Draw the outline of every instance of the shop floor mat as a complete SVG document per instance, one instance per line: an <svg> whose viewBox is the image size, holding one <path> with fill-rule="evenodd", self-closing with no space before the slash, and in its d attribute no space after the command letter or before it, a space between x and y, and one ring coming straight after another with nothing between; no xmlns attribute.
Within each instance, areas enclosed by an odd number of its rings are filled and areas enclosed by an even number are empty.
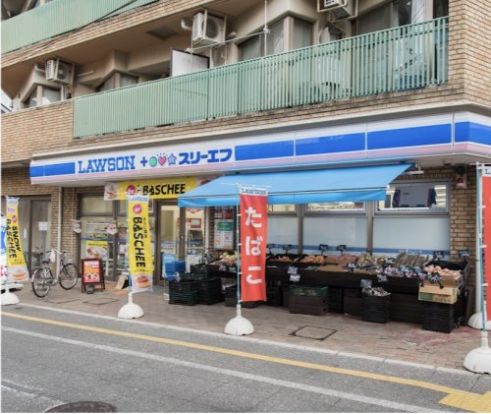
<svg viewBox="0 0 491 414"><path fill-rule="evenodd" d="M322 341L329 337L337 332L337 330L327 328L311 326L303 326L292 332L290 335L294 336Z"/></svg>
<svg viewBox="0 0 491 414"><path fill-rule="evenodd" d="M79 301L79 299L63 297L51 297L46 300L46 302L51 303L58 304L62 304L72 302Z"/></svg>
<svg viewBox="0 0 491 414"><path fill-rule="evenodd" d="M119 299L111 298L98 298L94 299L88 300L82 302L85 303L93 305L103 305L119 301Z"/></svg>

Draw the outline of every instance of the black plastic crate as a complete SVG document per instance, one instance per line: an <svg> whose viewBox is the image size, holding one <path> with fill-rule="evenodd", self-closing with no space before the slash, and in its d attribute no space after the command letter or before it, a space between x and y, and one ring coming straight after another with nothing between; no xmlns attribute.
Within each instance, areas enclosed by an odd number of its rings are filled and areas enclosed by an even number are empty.
<svg viewBox="0 0 491 414"><path fill-rule="evenodd" d="M315 306L306 305L294 304L290 303L289 306L289 312L292 313L301 314L314 315L318 316L323 315L326 313L327 309L325 305Z"/></svg>
<svg viewBox="0 0 491 414"><path fill-rule="evenodd" d="M423 317L422 322L422 329L427 330L445 333L451 333L455 326L455 322L452 320L435 319L427 318Z"/></svg>
<svg viewBox="0 0 491 414"><path fill-rule="evenodd" d="M420 324L422 320L423 308L423 302L419 301L416 295L396 293L392 293L390 301L390 319L396 321Z"/></svg>
<svg viewBox="0 0 491 414"><path fill-rule="evenodd" d="M429 302L423 302L422 329L440 332L449 333L454 329L456 322L455 306L452 304L445 304Z"/></svg>
<svg viewBox="0 0 491 414"><path fill-rule="evenodd" d="M343 291L343 295L345 298L348 297L361 298L362 294L361 293L361 288L344 288Z"/></svg>
<svg viewBox="0 0 491 414"><path fill-rule="evenodd" d="M343 301L344 295L343 288L328 286L328 311L336 313L344 313L344 299Z"/></svg>
<svg viewBox="0 0 491 414"><path fill-rule="evenodd" d="M362 304L361 315L363 320L368 321L380 323L385 323L389 320L390 300L390 295L382 296L374 296L362 295Z"/></svg>
<svg viewBox="0 0 491 414"><path fill-rule="evenodd" d="M362 312L362 300L361 296L359 297L344 296L344 300L343 307L344 313L355 316L361 316Z"/></svg>
<svg viewBox="0 0 491 414"><path fill-rule="evenodd" d="M266 303L271 306L282 306L283 300L283 295L281 287L277 286L273 286L275 287L267 287L266 291L267 295L267 301Z"/></svg>

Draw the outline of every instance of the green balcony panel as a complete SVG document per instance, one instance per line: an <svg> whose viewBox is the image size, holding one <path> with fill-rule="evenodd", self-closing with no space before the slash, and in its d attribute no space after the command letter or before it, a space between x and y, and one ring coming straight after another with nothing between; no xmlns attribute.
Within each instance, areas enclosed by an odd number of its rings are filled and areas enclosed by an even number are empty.
<svg viewBox="0 0 491 414"><path fill-rule="evenodd" d="M44 5L33 9L7 20L3 21L1 26L2 42L2 53L9 52L20 48L82 27L86 25L140 6L154 2L157 0L54 0Z"/></svg>
<svg viewBox="0 0 491 414"><path fill-rule="evenodd" d="M120 89L75 98L74 137L80 137L106 134L142 128L224 117L288 107L292 107L390 92L404 91L440 85L447 83L448 71L448 17L421 23L393 28L270 56L215 68L196 73L149 82Z"/></svg>

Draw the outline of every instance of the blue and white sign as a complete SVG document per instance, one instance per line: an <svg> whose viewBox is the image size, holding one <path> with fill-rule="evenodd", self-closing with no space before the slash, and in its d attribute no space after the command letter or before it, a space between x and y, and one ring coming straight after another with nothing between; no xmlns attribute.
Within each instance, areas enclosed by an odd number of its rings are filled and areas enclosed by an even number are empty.
<svg viewBox="0 0 491 414"><path fill-rule="evenodd" d="M414 160L420 157L437 156L441 157L464 154L477 157L483 161L491 158L491 118L467 112L454 113L377 122L362 123L331 127L303 129L278 133L253 133L249 136L208 139L204 138L200 141L171 145L162 144L157 146L127 150L58 157L32 161L30 170L32 184L44 184L131 179L150 177L248 170L260 168L300 166L305 165L324 165L366 161Z"/></svg>

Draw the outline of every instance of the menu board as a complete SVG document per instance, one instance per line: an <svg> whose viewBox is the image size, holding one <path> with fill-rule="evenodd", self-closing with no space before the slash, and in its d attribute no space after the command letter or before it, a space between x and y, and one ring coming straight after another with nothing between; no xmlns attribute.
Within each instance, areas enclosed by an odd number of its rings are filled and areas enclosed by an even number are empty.
<svg viewBox="0 0 491 414"><path fill-rule="evenodd" d="M227 250L234 250L234 208L216 208L214 216L214 249Z"/></svg>

